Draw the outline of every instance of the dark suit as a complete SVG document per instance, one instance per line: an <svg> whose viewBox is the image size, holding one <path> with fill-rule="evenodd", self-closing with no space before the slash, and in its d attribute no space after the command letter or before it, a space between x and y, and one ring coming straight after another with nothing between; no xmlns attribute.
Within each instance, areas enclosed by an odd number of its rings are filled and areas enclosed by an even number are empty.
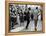
<svg viewBox="0 0 46 36"><path fill-rule="evenodd" d="M27 19L27 23L26 28L27 30L30 22L30 14L31 13L27 12L26 17Z"/></svg>

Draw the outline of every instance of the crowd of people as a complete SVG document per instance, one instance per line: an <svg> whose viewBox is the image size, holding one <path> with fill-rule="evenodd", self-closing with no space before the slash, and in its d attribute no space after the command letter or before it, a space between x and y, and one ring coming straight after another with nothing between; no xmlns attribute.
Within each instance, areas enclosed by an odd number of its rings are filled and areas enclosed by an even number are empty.
<svg viewBox="0 0 46 36"><path fill-rule="evenodd" d="M34 22L35 26L35 30L38 30L36 29L37 25L37 21L40 20L41 22L42 16L41 18L42 14L41 16L41 10L37 9L39 8L37 6L33 11L33 8L32 10L30 6L29 9L26 4L25 8L26 7L24 11L23 12L23 7L18 7L20 6L15 7L12 5L10 5L10 29L15 29L13 27L16 25L20 25L20 27L23 22L24 24L24 21L27 21L27 26L26 24L25 28L28 29L29 24L31 20L34 20L35 24Z"/></svg>

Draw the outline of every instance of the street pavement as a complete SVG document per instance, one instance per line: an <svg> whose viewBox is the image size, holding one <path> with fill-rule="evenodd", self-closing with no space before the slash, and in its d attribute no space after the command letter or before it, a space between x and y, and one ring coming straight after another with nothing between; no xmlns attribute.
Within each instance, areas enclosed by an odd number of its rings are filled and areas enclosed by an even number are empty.
<svg viewBox="0 0 46 36"><path fill-rule="evenodd" d="M29 24L28 29L25 29L26 25L27 25L27 21L26 20L23 24L22 22L20 27L20 24L14 26L15 29L9 31L12 32L22 32L27 31L25 32L30 31L35 31L35 25L34 27L35 23L34 25L34 20L31 20ZM42 31L42 21L38 20L37 25L36 29L37 27L37 31Z"/></svg>

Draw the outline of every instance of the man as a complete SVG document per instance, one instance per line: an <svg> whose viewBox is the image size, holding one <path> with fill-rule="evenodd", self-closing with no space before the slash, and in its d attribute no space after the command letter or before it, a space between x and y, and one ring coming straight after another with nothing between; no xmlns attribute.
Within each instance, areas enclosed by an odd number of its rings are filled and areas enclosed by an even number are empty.
<svg viewBox="0 0 46 36"><path fill-rule="evenodd" d="M24 24L24 19L23 14L21 9L20 16L20 26L21 26L23 22Z"/></svg>
<svg viewBox="0 0 46 36"><path fill-rule="evenodd" d="M37 31L37 25L38 17L38 13L39 11L37 6L36 9L34 11L34 17L35 27L35 31Z"/></svg>
<svg viewBox="0 0 46 36"><path fill-rule="evenodd" d="M14 29L15 20L14 15L15 17L15 10L13 5L10 5L10 9L11 7L10 12L10 23L11 21L10 25L10 29Z"/></svg>
<svg viewBox="0 0 46 36"><path fill-rule="evenodd" d="M30 22L30 15L29 10L26 15L27 17L26 16L27 19L27 23L26 28L27 30ZM28 9L30 9L29 7Z"/></svg>
<svg viewBox="0 0 46 36"><path fill-rule="evenodd" d="M30 17L32 21L34 17L33 13L33 10L29 7Z"/></svg>

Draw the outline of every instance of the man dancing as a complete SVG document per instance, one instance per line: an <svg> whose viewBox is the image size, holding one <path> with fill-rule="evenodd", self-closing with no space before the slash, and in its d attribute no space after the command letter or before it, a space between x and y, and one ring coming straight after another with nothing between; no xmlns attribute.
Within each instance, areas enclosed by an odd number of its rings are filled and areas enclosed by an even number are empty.
<svg viewBox="0 0 46 36"><path fill-rule="evenodd" d="M37 27L36 29L37 25L38 15L39 9L38 11L38 7L36 7L36 9L34 11L34 17L35 27L35 31L37 31Z"/></svg>
<svg viewBox="0 0 46 36"><path fill-rule="evenodd" d="M27 17L26 16L27 19L27 23L26 28L27 30L30 22L30 15L29 11L28 11L26 15ZM30 8L28 8L29 9L30 11Z"/></svg>

